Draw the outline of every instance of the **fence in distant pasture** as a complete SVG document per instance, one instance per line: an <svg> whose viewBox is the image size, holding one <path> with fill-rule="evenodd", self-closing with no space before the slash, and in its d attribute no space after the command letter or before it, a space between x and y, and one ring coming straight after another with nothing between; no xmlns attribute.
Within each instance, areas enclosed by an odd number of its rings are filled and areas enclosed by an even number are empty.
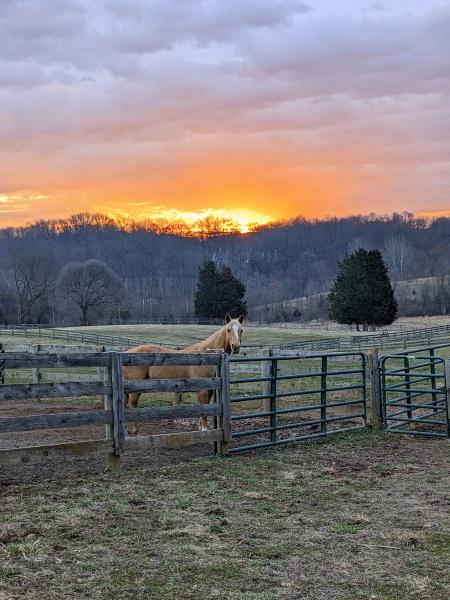
<svg viewBox="0 0 450 600"><path fill-rule="evenodd" d="M41 338L46 340L59 341L64 341L67 343L100 345L120 347L126 349L146 343L151 343L141 338L137 338L122 336L105 335L97 332L81 331L70 329L45 327L41 326L30 326L26 325L22 326L15 325L13 326L3 326L0 329L0 335L6 335L10 337L16 336L20 338ZM153 340L152 343L169 347L178 347L176 345L164 342L164 343Z"/></svg>
<svg viewBox="0 0 450 600"><path fill-rule="evenodd" d="M44 429L79 428L105 425L105 436L62 443L53 443L0 449L0 464L11 464L35 462L48 458L87 455L105 450L110 467L117 466L122 453L127 450L160 447L182 447L197 443L216 443L219 453L226 453L231 433L229 401L228 366L228 356L223 354L132 354L113 352L105 353L38 354L5 352L0 355L0 371L11 369L36 369L51 368L55 369L92 368L103 369L105 376L95 381L62 383L0 384L0 400L22 400L104 396L104 410L87 410L79 412L61 412L22 416L0 417L0 434L34 432ZM123 399L125 393L138 392L189 392L205 389L215 390L216 403L208 405L180 406L162 406L146 408L125 409ZM211 366L216 373L213 377L190 379L123 380L123 367L140 365L170 366L177 365ZM137 420L141 422L154 422L166 419L194 419L200 417L214 417L215 427L207 431L185 431L144 436L125 437L125 423Z"/></svg>
<svg viewBox="0 0 450 600"><path fill-rule="evenodd" d="M314 352L325 351L343 352L352 351L366 351L376 346L380 351L403 349L420 344L430 346L442 342L447 342L450 338L450 323L447 325L441 325L433 327L418 328L413 330L391 331L386 331L382 333L374 333L362 334L344 337L338 337L274 344L274 347L280 350L286 350L291 349Z"/></svg>
<svg viewBox="0 0 450 600"><path fill-rule="evenodd" d="M399 331L385 331L381 333L373 333L318 339L302 340L272 344L272 348L279 353L292 350L298 352L341 352L366 351L370 348L377 347L381 351L397 350L420 345L429 346L433 344L444 343L450 339L450 324ZM152 339L137 338L120 335L108 335L94 331L34 326L15 326L4 326L0 330L0 334L29 338L41 338L49 340L62 340L69 343L115 346L125 349L147 343L151 343L171 348L180 348L180 345ZM244 351L253 352L264 347L264 344L248 344L244 343Z"/></svg>

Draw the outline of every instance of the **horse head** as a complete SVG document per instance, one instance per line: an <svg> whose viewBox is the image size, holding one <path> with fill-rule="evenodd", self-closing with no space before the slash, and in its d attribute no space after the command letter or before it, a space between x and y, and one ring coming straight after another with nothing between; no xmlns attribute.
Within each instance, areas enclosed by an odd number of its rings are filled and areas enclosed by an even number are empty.
<svg viewBox="0 0 450 600"><path fill-rule="evenodd" d="M242 324L244 320L244 315L241 315L238 319L233 319L228 313L225 317L225 350L230 354L236 354L240 351L243 328Z"/></svg>

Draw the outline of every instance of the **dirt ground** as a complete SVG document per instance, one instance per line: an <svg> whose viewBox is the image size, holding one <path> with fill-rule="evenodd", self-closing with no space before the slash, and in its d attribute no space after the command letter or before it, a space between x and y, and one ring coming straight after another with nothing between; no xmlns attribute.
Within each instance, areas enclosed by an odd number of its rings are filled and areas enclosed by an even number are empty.
<svg viewBox="0 0 450 600"><path fill-rule="evenodd" d="M97 426L88 426L54 429L35 430L3 434L0 438L0 449L23 447L44 444L75 442L83 440L93 440L105 438L105 429L103 425ZM2 401L0 408L0 417L15 417L35 415L62 414L68 412L79 412L103 410L103 404L91 398L86 398L81 401L77 399L43 399L38 401L22 400L10 400ZM174 421L163 420L149 424L140 424L139 434L146 435L183 431L192 431L197 430L197 419L178 419Z"/></svg>
<svg viewBox="0 0 450 600"><path fill-rule="evenodd" d="M191 449L128 454L120 472L105 472L103 457L0 468L0 599L10 600L22 598L55 599L116 599L357 600L443 600L450 596L450 477L449 442L360 431L322 440L244 453L223 459L211 457L209 448L200 446Z"/></svg>
<svg viewBox="0 0 450 600"><path fill-rule="evenodd" d="M83 440L96 440L105 438L105 427L101 425L88 426L54 429L47 429L7 433L3 433L0 437L0 449L27 447L37 445L76 442ZM51 413L63 414L69 412L81 412L103 410L103 404L93 398L77 399L63 399L22 400L4 400L0 406L0 418L36 415L47 415ZM306 421L320 419L320 405L313 409L300 415L278 415L278 425L284 425L305 422L305 426L284 429L277 432L278 440L299 436L318 435L320 431L320 423L313 425L306 425ZM197 419L188 419L164 420L149 423L139 423L139 435L150 435L191 431L197 431ZM270 417L245 419L233 422L233 432L254 430L270 427ZM249 445L259 443L264 443L270 441L270 432L254 435L248 435L234 439L233 446ZM340 421L328 424L328 431L353 427L361 427L364 423L361 417ZM334 414L330 408L328 412L328 417L341 414L338 409ZM361 407L349 406L349 412L357 412ZM245 406L247 412L251 410Z"/></svg>

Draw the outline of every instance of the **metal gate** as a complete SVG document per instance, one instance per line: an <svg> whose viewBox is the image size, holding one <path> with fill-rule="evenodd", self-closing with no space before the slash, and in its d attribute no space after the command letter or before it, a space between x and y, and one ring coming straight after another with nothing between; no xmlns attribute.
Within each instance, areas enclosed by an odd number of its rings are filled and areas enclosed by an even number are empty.
<svg viewBox="0 0 450 600"><path fill-rule="evenodd" d="M317 438L352 429L366 427L366 355L359 352L307 355L291 355L260 357L231 357L230 362L230 377L232 436L231 453L260 447L277 445L309 438Z"/></svg>
<svg viewBox="0 0 450 600"><path fill-rule="evenodd" d="M449 363L443 356L450 348L447 344L413 351L386 355L380 358L380 377L382 414L384 430L389 432L436 437L449 437L448 387L450 384ZM442 355L436 357L435 352L439 349Z"/></svg>

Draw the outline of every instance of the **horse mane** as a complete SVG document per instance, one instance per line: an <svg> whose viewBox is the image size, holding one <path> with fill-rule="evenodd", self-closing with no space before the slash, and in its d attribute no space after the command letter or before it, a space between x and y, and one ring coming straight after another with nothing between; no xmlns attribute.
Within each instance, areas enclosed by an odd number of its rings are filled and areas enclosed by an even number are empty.
<svg viewBox="0 0 450 600"><path fill-rule="evenodd" d="M144 344L139 346L131 348L125 351L128 353L173 353L177 351L172 348L168 348L164 347L154 344Z"/></svg>
<svg viewBox="0 0 450 600"><path fill-rule="evenodd" d="M225 335L225 325L223 327L211 334L207 339L193 344L184 349L184 351L195 351L193 352L202 351L207 351L223 349L229 353L230 348L226 348L225 345L226 336Z"/></svg>
<svg viewBox="0 0 450 600"><path fill-rule="evenodd" d="M203 352L215 350L215 351L224 349L228 354L230 352L230 348L226 346L225 326L224 326L213 333L205 340L196 342L193 344L180 350L176 350L172 348L167 348L153 344L146 344L126 350L128 353L141 352L143 353L148 352L165 353L182 352L186 353L191 352Z"/></svg>

